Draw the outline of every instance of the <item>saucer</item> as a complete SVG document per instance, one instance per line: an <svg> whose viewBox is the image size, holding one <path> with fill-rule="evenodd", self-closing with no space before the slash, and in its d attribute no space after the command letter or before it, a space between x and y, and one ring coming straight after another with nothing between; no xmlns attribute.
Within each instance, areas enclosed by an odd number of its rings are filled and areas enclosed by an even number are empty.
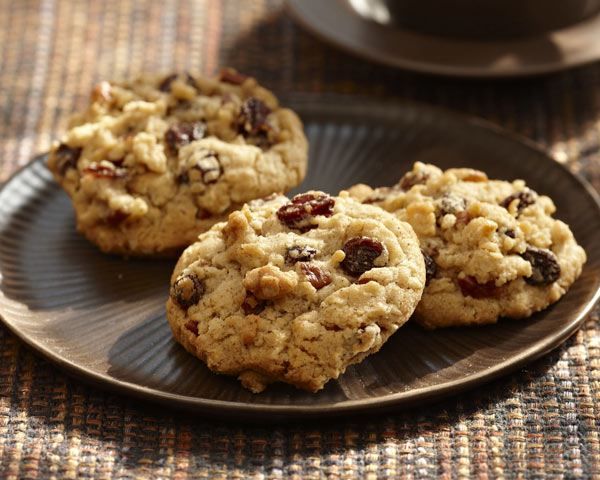
<svg viewBox="0 0 600 480"><path fill-rule="evenodd" d="M345 50L368 59L388 65L418 72L450 76L487 78L525 76L555 72L600 60L600 14L574 25L536 36L512 38L477 40L430 35L387 24L385 17L379 21L369 18L367 8L359 14L356 8L357 0L287 0L289 10L299 23L321 38ZM371 15L377 19L377 11Z"/></svg>

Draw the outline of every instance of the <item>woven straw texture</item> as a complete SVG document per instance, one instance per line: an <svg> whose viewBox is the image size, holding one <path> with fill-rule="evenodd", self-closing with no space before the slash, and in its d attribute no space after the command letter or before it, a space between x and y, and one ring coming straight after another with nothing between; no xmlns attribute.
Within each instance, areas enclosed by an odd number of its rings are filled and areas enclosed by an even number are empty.
<svg viewBox="0 0 600 480"><path fill-rule="evenodd" d="M96 390L68 377L30 351L0 326L0 478L300 478L573 478L600 478L600 326L597 307L579 332L561 348L514 375L440 405L383 416L374 411L369 418L275 426L227 424L196 419ZM460 81L422 76L378 66L337 51L296 27L279 1L187 0L138 1L0 0L0 181L37 153L47 150L52 139L65 127L68 114L86 102L91 85L99 79L131 76L143 70L164 71L187 69L211 74L228 64L255 76L278 92L342 93L415 99L482 116L539 142L556 158L600 187L600 64L550 76L516 81Z"/></svg>

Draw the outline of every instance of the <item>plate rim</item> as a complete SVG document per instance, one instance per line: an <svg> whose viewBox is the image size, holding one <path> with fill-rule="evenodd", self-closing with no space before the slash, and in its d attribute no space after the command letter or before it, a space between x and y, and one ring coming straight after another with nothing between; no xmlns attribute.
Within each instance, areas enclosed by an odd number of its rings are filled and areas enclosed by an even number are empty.
<svg viewBox="0 0 600 480"><path fill-rule="evenodd" d="M512 356L488 369L439 384L357 400L348 400L318 405L276 405L264 403L257 404L204 398L172 393L115 378L105 373L96 372L60 355L20 329L7 318L3 308L0 312L0 321L17 337L37 353L80 380L109 391L113 390L126 395L173 407L177 406L200 415L218 414L245 420L273 420L309 418L367 413L376 406L381 411L405 408L419 404L431 403L467 391L475 385L481 385L508 374L548 353L560 345L577 331L600 297L600 287L572 320L555 333L538 340L516 356ZM586 179L570 171L567 166L553 159L540 145L529 139L482 118L415 101L393 100L384 103L390 113L409 104L412 108L425 110L434 115L444 115L517 143L544 158L578 183L596 206L596 215L600 217L600 196ZM331 107L346 108L343 99L351 99L366 107L370 104L382 106L383 100L351 95L322 95L298 94L287 97L300 112L311 103L327 104ZM44 153L34 157L31 161L17 169L0 187L0 195L22 173L38 164L43 164L46 157ZM6 297L0 289L0 299L6 304L23 305Z"/></svg>
<svg viewBox="0 0 600 480"><path fill-rule="evenodd" d="M352 9L347 0L285 0L285 7L293 19L306 30L327 43L355 56L384 65L424 74L479 79L532 77L566 70L580 66L587 65L600 60L600 47L586 54L579 49L576 56L571 52L567 52L566 58L560 58L553 62L525 65L521 64L505 66L489 66L447 65L430 60L422 61L380 52L373 46L363 46L350 43L332 31L318 27L308 12L315 6L327 9L338 17L356 20L373 34L389 31L393 29L364 18L350 11ZM420 40L434 41L438 47L448 43L475 46L485 49L489 46L508 46L517 53L533 42L547 40L553 35L558 47L570 45L569 35L574 36L590 23L600 36L600 13L578 23L536 36L511 39L489 40L482 42L466 39L457 39L416 32L400 27L394 27L398 35L410 36L411 40L418 44Z"/></svg>

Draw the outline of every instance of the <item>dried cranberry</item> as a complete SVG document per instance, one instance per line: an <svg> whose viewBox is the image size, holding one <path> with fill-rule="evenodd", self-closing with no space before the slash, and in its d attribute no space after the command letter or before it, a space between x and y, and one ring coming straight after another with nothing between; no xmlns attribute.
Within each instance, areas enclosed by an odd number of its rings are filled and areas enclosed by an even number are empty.
<svg viewBox="0 0 600 480"><path fill-rule="evenodd" d="M279 220L292 229L296 229L305 232L318 226L311 223L311 219L317 215L322 215L328 217L333 214L333 208L335 204L335 200L327 194L321 193L307 193L296 195L289 203L280 207L277 213Z"/></svg>
<svg viewBox="0 0 600 480"><path fill-rule="evenodd" d="M404 175L397 184L401 189L406 191L416 185L426 183L429 177L429 173L422 172L409 172Z"/></svg>
<svg viewBox="0 0 600 480"><path fill-rule="evenodd" d="M193 123L183 123L172 125L165 134L165 140L172 152L177 152L179 148L204 137L206 130L206 125L202 122L195 122Z"/></svg>
<svg viewBox="0 0 600 480"><path fill-rule="evenodd" d="M350 275L355 276L360 276L365 272L373 268L375 259L380 256L384 249L383 244L377 240L367 237L356 237L351 239L343 246L343 250L346 256L340 265L343 270Z"/></svg>
<svg viewBox="0 0 600 480"><path fill-rule="evenodd" d="M246 291L246 295L243 302L241 306L246 316L252 314L257 315L261 313L265 309L268 304L268 302L264 300L257 299L252 293Z"/></svg>
<svg viewBox="0 0 600 480"><path fill-rule="evenodd" d="M225 68L221 70L219 79L223 82L235 85L239 85L243 84L246 79L250 77L242 74L231 68Z"/></svg>
<svg viewBox="0 0 600 480"><path fill-rule="evenodd" d="M435 277L437 270L437 265L435 261L432 256L423 251L422 252L424 258L426 274L426 285L429 284L430 280Z"/></svg>
<svg viewBox="0 0 600 480"><path fill-rule="evenodd" d="M290 265L300 261L301 262L306 262L310 261L316 256L317 250L311 247L305 245L303 246L296 245L287 249L285 256L286 263Z"/></svg>
<svg viewBox="0 0 600 480"><path fill-rule="evenodd" d="M72 168L76 168L78 160L81 154L82 148L73 148L67 145L68 144L61 143L57 149L54 154L57 160L57 164L58 170L61 176L64 176L67 171Z"/></svg>
<svg viewBox="0 0 600 480"><path fill-rule="evenodd" d="M561 269L557 259L553 252L549 250L536 248L532 247L528 247L525 252L521 255L524 259L530 263L532 267L532 276L525 278L526 282L532 285L547 285L553 283L560 277Z"/></svg>
<svg viewBox="0 0 600 480"><path fill-rule="evenodd" d="M316 289L318 290L328 285L332 282L332 278L330 274L322 269L318 266L314 264L302 262L300 263L300 267L307 279L312 285Z"/></svg>
<svg viewBox="0 0 600 480"><path fill-rule="evenodd" d="M475 278L471 276L466 276L468 277L458 279L458 284L464 296L470 296L477 299L495 297L499 294L499 289L493 280L482 284L478 283Z"/></svg>
<svg viewBox="0 0 600 480"><path fill-rule="evenodd" d="M514 200L518 200L517 211L518 214L522 212L526 207L535 203L536 199L536 193L529 189L528 189L515 193L505 198L500 204L502 206L507 209Z"/></svg>
<svg viewBox="0 0 600 480"><path fill-rule="evenodd" d="M198 329L198 322L191 320L190 320L184 324L185 328L196 336L200 335L199 334Z"/></svg>
<svg viewBox="0 0 600 480"><path fill-rule="evenodd" d="M127 172L125 168L119 168L112 166L105 165L97 163L93 163L86 167L83 171L84 174L90 174L97 178L114 179L126 177L125 176Z"/></svg>
<svg viewBox="0 0 600 480"><path fill-rule="evenodd" d="M191 274L182 275L177 279L171 288L170 295L177 304L182 308L186 310L193 305L197 304L200 300L205 291L204 283L200 280L196 274L191 273Z"/></svg>
<svg viewBox="0 0 600 480"><path fill-rule="evenodd" d="M240 132L249 135L257 135L269 131L269 126L267 122L267 116L271 113L271 109L262 101L254 97L250 97L242 104L238 121Z"/></svg>

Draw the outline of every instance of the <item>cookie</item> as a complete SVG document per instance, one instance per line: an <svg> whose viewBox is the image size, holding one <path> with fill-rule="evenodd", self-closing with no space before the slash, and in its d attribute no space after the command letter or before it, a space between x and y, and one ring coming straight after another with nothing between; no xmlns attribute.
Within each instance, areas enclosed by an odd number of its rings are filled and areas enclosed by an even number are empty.
<svg viewBox="0 0 600 480"><path fill-rule="evenodd" d="M411 224L419 238L427 266L427 283L422 300L416 310L415 319L428 328L495 323L499 317L523 318L543 309L561 298L581 273L586 256L566 224L552 217L556 209L551 199L528 188L523 180L508 181L490 180L484 172L466 168L456 168L443 171L432 165L417 163L395 186L373 189L365 185L358 185L350 189L351 195L366 204L373 204L393 213L401 220Z"/></svg>
<svg viewBox="0 0 600 480"><path fill-rule="evenodd" d="M105 252L142 256L162 256L174 254L194 242L198 235L216 223L227 219L227 214L250 200L276 192L283 192L299 184L305 175L307 159L307 143L301 122L293 111L279 107L277 99L253 79L225 69L217 80L187 74L164 76L143 76L131 82L99 83L92 92L90 105L84 113L74 116L65 137L53 146L48 159L48 166L72 200L76 214L78 230Z"/></svg>
<svg viewBox="0 0 600 480"><path fill-rule="evenodd" d="M244 386L254 392L260 392L271 382L282 381L313 392L320 390L328 380L336 378L350 365L379 350L384 343L411 315L421 296L425 281L425 267L416 236L410 226L378 208L356 202L345 193L333 198L321 192L312 191L294 197L291 201L283 195L249 203L240 210L230 214L227 222L217 224L184 251L173 273L167 309L167 317L175 338L191 353L201 359L215 372L237 376Z"/></svg>

